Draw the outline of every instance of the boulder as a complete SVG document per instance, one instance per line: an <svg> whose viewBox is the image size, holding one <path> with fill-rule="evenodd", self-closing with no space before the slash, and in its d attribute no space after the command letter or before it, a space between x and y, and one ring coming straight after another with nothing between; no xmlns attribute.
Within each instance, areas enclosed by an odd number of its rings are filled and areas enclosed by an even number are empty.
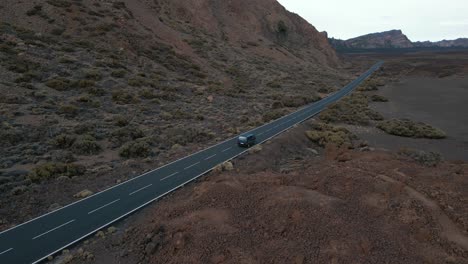
<svg viewBox="0 0 468 264"><path fill-rule="evenodd" d="M234 168L233 164L231 163L233 162L228 161L224 163L223 164L222 166L223 170L228 171L232 171Z"/></svg>
<svg viewBox="0 0 468 264"><path fill-rule="evenodd" d="M93 195L93 192L87 189L84 190L74 195L75 198L85 198L90 196Z"/></svg>

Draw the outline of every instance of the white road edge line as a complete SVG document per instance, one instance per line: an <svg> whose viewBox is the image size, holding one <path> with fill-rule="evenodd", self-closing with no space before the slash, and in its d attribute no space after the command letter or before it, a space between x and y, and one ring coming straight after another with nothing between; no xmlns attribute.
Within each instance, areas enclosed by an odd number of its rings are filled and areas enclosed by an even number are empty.
<svg viewBox="0 0 468 264"><path fill-rule="evenodd" d="M195 166L199 164L201 162L197 162L183 169L186 170Z"/></svg>
<svg viewBox="0 0 468 264"><path fill-rule="evenodd" d="M180 172L176 172L172 174L161 179L160 181L163 181L179 173Z"/></svg>
<svg viewBox="0 0 468 264"><path fill-rule="evenodd" d="M203 160L208 160L216 156L218 154L214 154L214 155L208 157Z"/></svg>
<svg viewBox="0 0 468 264"><path fill-rule="evenodd" d="M104 205L89 212L88 211L88 215L89 215L106 207L119 201L120 199L121 198L117 199L109 203Z"/></svg>
<svg viewBox="0 0 468 264"><path fill-rule="evenodd" d="M2 252L0 252L0 255L4 254L14 249L12 248L10 248Z"/></svg>
<svg viewBox="0 0 468 264"><path fill-rule="evenodd" d="M87 234L52 252L37 260L31 264L36 264L40 262L48 256L53 255L83 239L103 228L127 216L153 202L168 194L177 189L197 179L203 175L211 171L214 168L211 168L195 177L176 187L168 191L153 199L138 207L107 223ZM247 151L247 149L239 154L227 160L233 159L239 156ZM293 127L288 127L288 128L273 136L273 137L283 132L292 128ZM366 75L370 70L368 70L362 75ZM4 232L9 231L10 229L0 232L0 234ZM267 125L266 123L257 129L258 129ZM372 74L369 74L364 80L368 78ZM167 167L170 163L160 168ZM259 143L260 144L268 140L267 139ZM226 142L235 138L224 141ZM222 144L223 142L216 145L215 146ZM173 164L179 160L172 162ZM154 171L160 169L159 167L158 169L152 170ZM12 230L18 226L11 228ZM299 109L298 112L304 109ZM45 215L38 217L37 218L43 217ZM300 122L296 123L300 125ZM134 178L128 181L136 179ZM27 222L35 220L33 219ZM138 176L140 177L145 174ZM109 189L116 187L116 186L110 188ZM28 222L21 224L22 225ZM251 131L255 130L255 129L251 130ZM178 159L180 160L184 158ZM218 163L220 164L224 162ZM150 173L151 171L146 173Z"/></svg>
<svg viewBox="0 0 468 264"><path fill-rule="evenodd" d="M129 193L129 197L130 196L147 188L153 185L151 184L148 185L137 190L133 192Z"/></svg>
<svg viewBox="0 0 468 264"><path fill-rule="evenodd" d="M232 147L228 147L230 148L227 148L221 151L224 152L225 152L231 149L232 149Z"/></svg>
<svg viewBox="0 0 468 264"><path fill-rule="evenodd" d="M54 228L48 231L37 236L33 238L31 239L34 240L45 235L58 229L71 223L75 221L75 219L74 219L70 221Z"/></svg>

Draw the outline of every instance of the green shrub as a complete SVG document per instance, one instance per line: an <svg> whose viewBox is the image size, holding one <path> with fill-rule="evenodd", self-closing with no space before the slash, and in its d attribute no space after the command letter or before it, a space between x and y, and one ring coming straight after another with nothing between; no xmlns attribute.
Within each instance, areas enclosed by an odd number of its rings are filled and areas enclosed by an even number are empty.
<svg viewBox="0 0 468 264"><path fill-rule="evenodd" d="M55 28L53 29L52 29L50 33L53 35L58 36L62 35L65 31L67 29L63 28Z"/></svg>
<svg viewBox="0 0 468 264"><path fill-rule="evenodd" d="M79 110L76 106L66 104L68 105L61 105L58 110L58 112L65 115L69 117L73 117L77 115Z"/></svg>
<svg viewBox="0 0 468 264"><path fill-rule="evenodd" d="M277 32L281 34L287 34L288 30L288 29L285 22L282 20L280 20L277 24Z"/></svg>
<svg viewBox="0 0 468 264"><path fill-rule="evenodd" d="M65 56L60 58L59 59L59 63L68 64L72 64L76 62L76 60L75 59L70 57Z"/></svg>
<svg viewBox="0 0 468 264"><path fill-rule="evenodd" d="M35 71L39 69L41 65L38 63L22 58L14 57L8 61L7 68L10 71L17 73L24 73L32 71Z"/></svg>
<svg viewBox="0 0 468 264"><path fill-rule="evenodd" d="M330 144L340 147L345 146L351 147L354 139L356 139L356 136L346 129L341 127L337 127L324 124L314 124L314 130L310 130L305 132L306 136L312 141L323 147Z"/></svg>
<svg viewBox="0 0 468 264"><path fill-rule="evenodd" d="M377 127L387 133L398 136L407 137L419 138L440 139L445 138L446 134L441 130L433 127L427 124L420 122L416 122L406 119L399 120L397 119L393 119L391 120L383 121L378 124Z"/></svg>
<svg viewBox="0 0 468 264"><path fill-rule="evenodd" d="M125 126L127 127L123 127L116 130L111 133L111 141L120 145L127 142L142 138L145 136L144 130L143 132L140 128L133 126Z"/></svg>
<svg viewBox="0 0 468 264"><path fill-rule="evenodd" d="M370 120L374 120L378 121L383 120L383 116L376 112L368 108L369 101L368 97L363 94L357 93L343 99L337 103L331 105L324 111L318 116L322 121L329 122L343 122L349 124L364 125L368 125L370 122Z"/></svg>
<svg viewBox="0 0 468 264"><path fill-rule="evenodd" d="M140 97L144 98L145 99L152 99L156 98L156 96L153 90L149 89L145 89L143 90L139 93Z"/></svg>
<svg viewBox="0 0 468 264"><path fill-rule="evenodd" d="M112 93L112 100L118 104L127 104L136 103L137 101L133 94L128 92L124 90L119 90L121 91L116 91Z"/></svg>
<svg viewBox="0 0 468 264"><path fill-rule="evenodd" d="M390 101L385 97L380 95L372 95L371 98L372 101L375 102L386 102Z"/></svg>
<svg viewBox="0 0 468 264"><path fill-rule="evenodd" d="M119 152L119 155L124 158L143 158L147 157L151 155L151 147L147 142L143 140L138 140L140 141L135 141L126 143L124 146L122 146Z"/></svg>
<svg viewBox="0 0 468 264"><path fill-rule="evenodd" d="M69 164L61 163L48 163L37 166L33 169L32 173L28 176L31 181L36 182L40 182L56 178L60 176L78 176L83 175L86 171L85 167L81 165L74 164L68 163Z"/></svg>
<svg viewBox="0 0 468 264"><path fill-rule="evenodd" d="M6 123L0 123L0 146L12 146L24 140L24 133L20 130Z"/></svg>
<svg viewBox="0 0 468 264"><path fill-rule="evenodd" d="M41 15L42 13L42 6L40 5L35 5L34 7L26 12L26 15L29 16Z"/></svg>
<svg viewBox="0 0 468 264"><path fill-rule="evenodd" d="M122 69L120 70L116 70L111 72L111 76L117 78L121 78L125 77L125 76L127 72L127 71Z"/></svg>
<svg viewBox="0 0 468 264"><path fill-rule="evenodd" d="M82 155L94 155L99 154L102 150L102 148L96 141L94 137L87 135L86 135L79 137L73 144L71 149L75 154Z"/></svg>
<svg viewBox="0 0 468 264"><path fill-rule="evenodd" d="M84 76L86 79L91 80L98 81L102 79L102 75L99 71L95 70L87 70L86 72L85 70Z"/></svg>
<svg viewBox="0 0 468 264"><path fill-rule="evenodd" d="M433 167L440 163L442 161L442 157L439 153L431 152L426 152L424 151L407 148L403 148L399 150L398 154L404 156L408 157L417 162L423 165Z"/></svg>
<svg viewBox="0 0 468 264"><path fill-rule="evenodd" d="M46 1L47 3L56 7L60 7L64 8L71 7L72 3L68 1L64 0L50 0Z"/></svg>
<svg viewBox="0 0 468 264"><path fill-rule="evenodd" d="M384 83L382 79L373 78L368 80L367 80L360 85L358 89L360 91L374 91L378 90L378 87L384 85Z"/></svg>
<svg viewBox="0 0 468 264"><path fill-rule="evenodd" d="M274 110L267 111L263 116L263 120L264 122L268 122L274 120L275 120L287 114L287 111L284 109L272 109Z"/></svg>
<svg viewBox="0 0 468 264"><path fill-rule="evenodd" d="M135 77L128 80L128 85L135 87L140 87L146 85L146 80L143 78L139 77Z"/></svg>
<svg viewBox="0 0 468 264"><path fill-rule="evenodd" d="M40 79L40 77L36 72L32 72L30 71L23 74L23 75L15 79L15 83L27 83L32 81L33 79L38 80Z"/></svg>
<svg viewBox="0 0 468 264"><path fill-rule="evenodd" d="M52 145L58 148L63 149L67 149L71 148L71 147L76 140L76 136L71 135L67 134L61 134L57 136L51 141L51 143Z"/></svg>
<svg viewBox="0 0 468 264"><path fill-rule="evenodd" d="M117 116L116 116L113 118L114 122L115 125L120 127L124 127L128 125L129 125L130 121L130 119L129 118L125 116L119 116L121 115Z"/></svg>
<svg viewBox="0 0 468 264"><path fill-rule="evenodd" d="M60 91L64 91L70 89L71 87L71 81L67 79L58 77L58 78L49 79L45 84L49 87L56 90Z"/></svg>

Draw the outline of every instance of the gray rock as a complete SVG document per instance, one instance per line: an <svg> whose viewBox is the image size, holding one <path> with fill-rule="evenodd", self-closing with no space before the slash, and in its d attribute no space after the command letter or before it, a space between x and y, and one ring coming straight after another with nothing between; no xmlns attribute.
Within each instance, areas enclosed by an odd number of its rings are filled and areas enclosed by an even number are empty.
<svg viewBox="0 0 468 264"><path fill-rule="evenodd" d="M308 151L315 155L319 155L319 152L316 150L311 148L307 148Z"/></svg>

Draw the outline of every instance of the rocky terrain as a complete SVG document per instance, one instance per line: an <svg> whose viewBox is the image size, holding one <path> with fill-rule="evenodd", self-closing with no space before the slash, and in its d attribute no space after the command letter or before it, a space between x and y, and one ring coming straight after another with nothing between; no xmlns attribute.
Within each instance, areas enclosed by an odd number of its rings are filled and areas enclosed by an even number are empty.
<svg viewBox="0 0 468 264"><path fill-rule="evenodd" d="M337 50L356 49L387 49L410 48L464 48L468 47L468 38L461 38L454 40L445 40L432 42L430 41L422 41L413 42L400 30L391 30L383 32L369 34L346 40L331 38L329 40L332 46Z"/></svg>
<svg viewBox="0 0 468 264"><path fill-rule="evenodd" d="M341 87L378 60L386 60L384 67L349 96L335 104L315 118L217 168L205 176L125 219L49 259L51 263L429 263L468 263L468 165L462 154L457 162L440 146L465 146L465 136L463 115L448 117L431 113L439 95L447 91L463 99L468 63L465 53L361 54L337 56L324 34L273 0L250 1L244 0L223 1L143 0L113 1L71 0L23 1L4 0L0 5L0 229L6 229L166 163L271 120L321 98ZM380 40L378 35L367 36L370 46L410 45L400 31L393 31ZM425 85L404 85L408 78L426 78L443 82L445 91L429 86L425 103L417 100ZM459 100L453 100L454 108L464 109ZM404 108L408 96L415 108ZM391 107L413 112L407 115ZM405 89L388 89L402 84Z"/></svg>
<svg viewBox="0 0 468 264"><path fill-rule="evenodd" d="M354 77L341 69L341 63L325 37L299 16L290 13L274 0L252 1L243 0L229 1L112 1L72 0L24 1L4 0L0 4L0 156L0 229L4 229L61 206L86 195L74 195L82 191L88 195L143 172L280 116L313 101L339 88Z"/></svg>

